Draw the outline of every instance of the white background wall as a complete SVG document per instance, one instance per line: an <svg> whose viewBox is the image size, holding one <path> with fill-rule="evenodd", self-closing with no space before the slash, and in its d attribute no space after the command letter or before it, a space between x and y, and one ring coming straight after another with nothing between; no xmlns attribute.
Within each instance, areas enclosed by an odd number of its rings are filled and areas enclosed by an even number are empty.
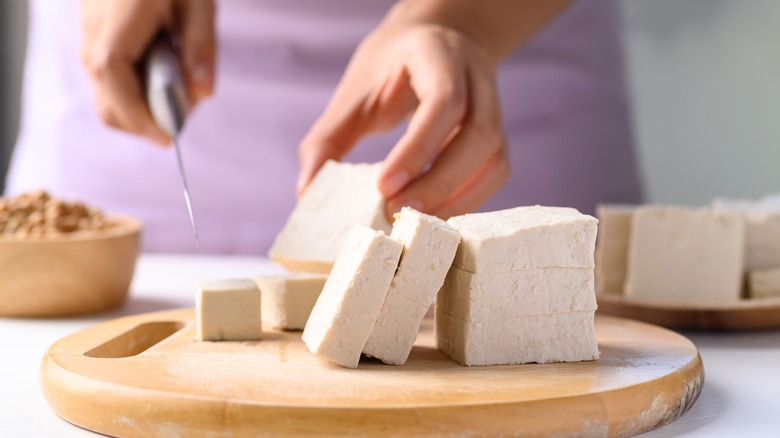
<svg viewBox="0 0 780 438"><path fill-rule="evenodd" d="M626 54L634 103L635 132L650 202L705 203L713 196L754 197L765 193L780 192L780 0L620 0L624 15ZM16 124L17 93L23 43L25 0L0 1L0 42L8 47L3 69L5 102L7 126ZM11 144L15 130L0 131L0 149Z"/></svg>
<svg viewBox="0 0 780 438"><path fill-rule="evenodd" d="M714 195L737 197L755 197L761 194L780 192L780 0L622 0L625 31L625 43L634 109L635 130L650 202L705 203Z"/></svg>

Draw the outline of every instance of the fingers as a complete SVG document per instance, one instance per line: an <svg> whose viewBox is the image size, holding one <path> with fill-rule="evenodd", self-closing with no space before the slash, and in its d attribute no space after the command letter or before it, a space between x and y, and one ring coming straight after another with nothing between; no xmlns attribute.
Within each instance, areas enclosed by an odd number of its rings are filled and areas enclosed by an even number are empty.
<svg viewBox="0 0 780 438"><path fill-rule="evenodd" d="M110 67L109 71L102 75L96 83L96 103L99 116L102 122L111 127L122 130L145 137L157 145L164 146L170 144L170 139L166 133L159 128L152 118L134 67L127 63L118 62Z"/></svg>
<svg viewBox="0 0 780 438"><path fill-rule="evenodd" d="M420 102L410 121L407 131L386 158L379 182L379 191L387 198L394 196L419 174L433 159L439 149L461 122L466 112L467 98L467 87L462 60L457 56L439 39L428 39L422 41L415 54L407 63L412 87Z"/></svg>
<svg viewBox="0 0 780 438"><path fill-rule="evenodd" d="M329 159L338 160L350 150L359 137L360 105L352 104L346 104L344 109L350 108L346 105L352 106L351 110L344 111L332 102L321 117L313 126L304 138L299 148L299 160L301 168L297 183L297 196L301 196L321 166Z"/></svg>
<svg viewBox="0 0 780 438"><path fill-rule="evenodd" d="M354 55L328 106L321 116L306 135L299 148L299 156L301 167L297 188L299 198L322 164L328 159L339 159L351 149L359 138L367 134L383 132L397 125L414 109L418 102L409 82L410 78L404 64L391 65L386 72L377 67L372 55L376 53L369 48L372 38L368 38Z"/></svg>
<svg viewBox="0 0 780 438"><path fill-rule="evenodd" d="M435 211L480 171L504 146L504 138L501 126L501 112L495 84L488 72L475 66L467 73L470 94L468 115L459 131L437 158L429 170L388 202L388 214L392 214L405 205L424 211Z"/></svg>
<svg viewBox="0 0 780 438"><path fill-rule="evenodd" d="M167 2L155 0L135 0L118 2L82 1L82 12L84 31L82 56L90 77L95 94L95 99L99 117L106 124L112 127L143 136L155 143L165 146L170 141L167 135L154 123L144 97L140 78L136 68L148 45L159 29L169 23L171 15L170 6Z"/></svg>
<svg viewBox="0 0 780 438"><path fill-rule="evenodd" d="M405 68L399 68L381 85L374 90L366 85L363 79L364 74L356 68L349 68L328 107L303 140L299 149L301 168L297 185L298 196L300 197L321 166L329 159L339 159L351 150L358 139L366 134L382 132L395 126L403 120L417 104L417 100L409 85L409 78Z"/></svg>
<svg viewBox="0 0 780 438"><path fill-rule="evenodd" d="M489 199L506 183L510 175L510 168L508 158L506 154L506 147L502 147L500 151L493 155L471 179L456 193L431 213L445 220L453 216L459 215L476 211L483 203Z"/></svg>
<svg viewBox="0 0 780 438"><path fill-rule="evenodd" d="M193 104L202 99L212 95L214 87L216 47L215 24L216 7L213 0L179 0L178 5L180 21L180 30L182 42L182 57L184 71L189 91Z"/></svg>

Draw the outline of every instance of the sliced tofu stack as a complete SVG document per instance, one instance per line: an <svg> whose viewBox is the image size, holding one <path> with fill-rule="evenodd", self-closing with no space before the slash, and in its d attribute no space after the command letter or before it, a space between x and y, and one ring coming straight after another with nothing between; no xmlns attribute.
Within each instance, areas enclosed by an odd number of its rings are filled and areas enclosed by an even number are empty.
<svg viewBox="0 0 780 438"><path fill-rule="evenodd" d="M262 318L265 324L271 328L287 330L299 330L303 329L327 279L327 275L320 274L293 273L285 275L269 275L256 277L255 281L260 289L262 297Z"/></svg>
<svg viewBox="0 0 780 438"><path fill-rule="evenodd" d="M404 208L395 217L391 237L399 240L404 246L399 266L395 274L376 323L363 350L365 354L379 359L388 364L403 365L406 361L414 343L423 318L443 284L456 252L460 238L457 231L441 219L421 213L409 208Z"/></svg>
<svg viewBox="0 0 780 438"><path fill-rule="evenodd" d="M196 299L196 309L197 339L203 341L243 341L258 340L262 338L261 299L261 293L254 281L247 279L201 281Z"/></svg>
<svg viewBox="0 0 780 438"><path fill-rule="evenodd" d="M634 300L665 303L681 303L726 302L739 300L741 291L745 227L742 214L733 212L720 212L709 209L696 209L681 207L649 207L639 207L634 214L632 225L628 275L626 281L625 296Z"/></svg>
<svg viewBox="0 0 780 438"><path fill-rule="evenodd" d="M596 212L599 222L595 258L596 268L595 275L597 295L603 294L622 295L627 273L627 262L629 250L632 217L636 206L604 204L597 206Z"/></svg>
<svg viewBox="0 0 780 438"><path fill-rule="evenodd" d="M348 234L331 272L304 328L302 339L311 352L330 361L349 368L356 368L365 345L378 318L397 267L403 246L399 241L387 236L382 232L360 225L354 225Z"/></svg>
<svg viewBox="0 0 780 438"><path fill-rule="evenodd" d="M488 213L471 214L452 218L447 222L461 234L461 242L443 288L438 296L436 311L436 335L439 349L464 366L581 361L597 359L599 355L594 326L594 312L596 308L594 281L594 253L598 220L570 208L533 206Z"/></svg>
<svg viewBox="0 0 780 438"><path fill-rule="evenodd" d="M391 227L385 216L385 202L377 188L377 182L381 163L373 164L360 164L340 163L329 159L317 174L291 214L285 226L277 237L269 252L269 258L290 271L328 274L331 269L352 225L358 224L389 233Z"/></svg>

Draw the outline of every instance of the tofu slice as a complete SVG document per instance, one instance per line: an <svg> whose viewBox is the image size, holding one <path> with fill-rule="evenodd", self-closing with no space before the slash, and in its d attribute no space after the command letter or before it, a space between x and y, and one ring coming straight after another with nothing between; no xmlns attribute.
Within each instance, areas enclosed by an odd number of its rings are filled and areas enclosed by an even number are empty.
<svg viewBox="0 0 780 438"><path fill-rule="evenodd" d="M596 276L596 294L603 294L622 295L627 273L627 263L629 248L632 217L636 206L624 205L599 205L596 210L599 222L595 256Z"/></svg>
<svg viewBox="0 0 780 438"><path fill-rule="evenodd" d="M363 350L367 356L374 357L389 365L404 365L408 358L420 328L422 320L430 307L410 299L403 295L396 293L391 295L388 293L379 315Z"/></svg>
<svg viewBox="0 0 780 438"><path fill-rule="evenodd" d="M780 297L780 267L772 269L758 270L751 271L748 276L749 280L749 294L750 298L759 298Z"/></svg>
<svg viewBox="0 0 780 438"><path fill-rule="evenodd" d="M322 290L327 279L327 275L318 274L293 273L286 275L272 275L255 277L255 281L260 289L262 298L262 318L265 324L271 328L287 330L302 330Z"/></svg>
<svg viewBox="0 0 780 438"><path fill-rule="evenodd" d="M262 336L261 303L261 293L255 282L249 279L231 279L227 280L201 281L196 299L197 339L203 341L242 341L259 340Z"/></svg>
<svg viewBox="0 0 780 438"><path fill-rule="evenodd" d="M682 207L639 207L633 217L628 272L625 291L626 296L636 300L670 303L699 303L737 301L740 297L744 248L745 244L745 227L743 215L733 212L717 212L710 209L694 209Z"/></svg>
<svg viewBox="0 0 780 438"><path fill-rule="evenodd" d="M398 264L403 247L400 242L387 236L381 231L377 231L361 225L354 225L349 233L330 274L305 326L302 337L303 341L311 352L330 361L349 368L356 368L367 340L377 320Z"/></svg>
<svg viewBox="0 0 780 438"><path fill-rule="evenodd" d="M436 310L454 317L475 322L483 322L497 318L512 318L525 316L588 311L595 311L597 307L594 286L594 272L592 268L540 268L496 274L475 274L452 267L449 272L442 291L438 295Z"/></svg>
<svg viewBox="0 0 780 438"><path fill-rule="evenodd" d="M367 355L377 358L388 364L403 365L406 361L414 343L423 318L442 285L454 258L460 239L458 232L441 219L421 213L409 208L403 208L397 216L390 236L403 243L403 250L398 269L395 274L376 323L368 339L363 351Z"/></svg>
<svg viewBox="0 0 780 438"><path fill-rule="evenodd" d="M376 187L381 163L371 164L360 164L340 163L329 159L315 177L293 211L269 251L269 258L290 271L327 274L331 269L352 225L357 224L363 225L389 233L391 227L385 216L385 201Z"/></svg>
<svg viewBox="0 0 780 438"><path fill-rule="evenodd" d="M598 220L593 217L581 214L574 208L531 206L486 213L469 214L452 218L447 221L461 234L461 242L452 266L477 274L507 272L533 268L552 267L594 268L594 252Z"/></svg>
<svg viewBox="0 0 780 438"><path fill-rule="evenodd" d="M594 360L599 357L594 322L594 312L590 311L547 315L524 316L512 318L496 318L480 321L468 321L437 311L435 323L436 336L439 349L448 356L460 364L470 366L479 366L509 364L567 362Z"/></svg>

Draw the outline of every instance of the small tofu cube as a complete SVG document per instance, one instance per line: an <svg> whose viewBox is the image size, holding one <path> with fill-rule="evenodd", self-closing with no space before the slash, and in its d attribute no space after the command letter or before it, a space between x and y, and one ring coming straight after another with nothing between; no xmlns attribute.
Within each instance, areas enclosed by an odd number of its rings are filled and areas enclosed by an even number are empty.
<svg viewBox="0 0 780 438"><path fill-rule="evenodd" d="M598 205L597 210L597 216L599 221L598 234L595 256L596 268L596 294L605 294L622 295L627 273L627 263L629 248L631 224L635 206L621 205Z"/></svg>
<svg viewBox="0 0 780 438"><path fill-rule="evenodd" d="M302 339L311 352L332 362L351 368L356 368L367 340L377 320L398 264L403 247L400 242L387 236L382 232L360 225L354 225L349 233L330 274L305 326Z"/></svg>
<svg viewBox="0 0 780 438"><path fill-rule="evenodd" d="M750 298L759 298L780 297L780 267L772 269L758 270L751 271L749 274L749 292Z"/></svg>
<svg viewBox="0 0 780 438"><path fill-rule="evenodd" d="M254 281L247 279L200 281L196 302L197 338L202 341L240 341L259 340L262 336L261 305L261 293Z"/></svg>
<svg viewBox="0 0 780 438"><path fill-rule="evenodd" d="M454 217L447 221L461 234L461 241L453 265L463 270L478 274L507 272L531 268L554 267L594 268L594 252L598 221L593 217L582 214L573 208L530 206L494 212L470 214Z"/></svg>
<svg viewBox="0 0 780 438"><path fill-rule="evenodd" d="M475 274L452 267L437 300L437 312L442 312L454 317L476 322L483 322L498 318L510 318L524 316L587 311L595 311L597 307L594 289L594 274L592 268L541 268L495 274Z"/></svg>
<svg viewBox="0 0 780 438"><path fill-rule="evenodd" d="M460 238L458 232L441 219L421 213L409 208L403 208L397 216L390 236L402 242L404 247L399 266L394 276L378 318L364 349L365 354L379 359L388 364L401 365L406 362L424 316L442 285L455 255Z"/></svg>
<svg viewBox="0 0 780 438"><path fill-rule="evenodd" d="M385 216L385 201L376 186L381 164L360 164L340 163L329 159L317 174L289 217L286 224L277 237L269 252L270 259L290 271L319 273L326 274L330 271L352 225L357 224L363 225L389 233L391 227Z"/></svg>
<svg viewBox="0 0 780 438"><path fill-rule="evenodd" d="M738 213L679 207L639 207L633 217L628 272L625 291L626 296L636 300L660 302L696 303L736 301L740 298L745 237L745 225L742 215Z"/></svg>
<svg viewBox="0 0 780 438"><path fill-rule="evenodd" d="M435 323L437 341L439 349L448 356L462 365L475 366L510 364L564 362L595 360L599 355L594 323L594 312L577 312L549 315L536 315L511 318L496 318L480 321L467 321L437 311Z"/></svg>
<svg viewBox="0 0 780 438"><path fill-rule="evenodd" d="M327 275L317 274L294 273L286 275L273 275L256 277L255 280L261 291L262 299L262 319L267 326L277 329L290 330L302 330L320 294L327 279Z"/></svg>

